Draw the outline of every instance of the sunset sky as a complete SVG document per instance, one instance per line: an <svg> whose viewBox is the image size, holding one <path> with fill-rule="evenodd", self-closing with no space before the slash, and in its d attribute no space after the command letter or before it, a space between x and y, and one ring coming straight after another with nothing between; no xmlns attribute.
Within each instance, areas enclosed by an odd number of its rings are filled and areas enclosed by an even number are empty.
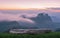
<svg viewBox="0 0 60 38"><path fill-rule="evenodd" d="M28 16L27 17L34 17L37 16L37 14L39 14L39 13L48 13L51 17L54 17L54 19L58 19L58 22L60 20L60 0L0 0L0 20L22 20L23 18L21 18L22 17L22 15ZM37 8L32 10L32 11L31 8ZM21 9L21 10L16 10L16 9ZM45 8L48 8L48 9L45 9ZM9 10L6 10L6 9L9 9ZM13 9L13 10L10 10L10 9ZM25 9L25 10L22 10L22 9ZM57 18L55 18L56 16ZM26 9L28 9L26 10ZM2 10L3 9L3 10ZM15 10L14 10L15 9ZM55 17L54 17L55 16ZM25 19L24 19L25 20ZM54 20L55 21L55 20Z"/></svg>
<svg viewBox="0 0 60 38"><path fill-rule="evenodd" d="M34 8L40 8L38 9L42 8L40 9L45 8L52 8L50 7L59 8L60 6L60 0L0 0L0 9L21 9Z"/></svg>

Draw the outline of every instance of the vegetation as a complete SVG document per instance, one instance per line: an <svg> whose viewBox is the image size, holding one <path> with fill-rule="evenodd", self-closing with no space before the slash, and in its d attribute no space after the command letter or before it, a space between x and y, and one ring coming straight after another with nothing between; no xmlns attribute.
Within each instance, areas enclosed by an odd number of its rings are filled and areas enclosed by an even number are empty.
<svg viewBox="0 0 60 38"><path fill-rule="evenodd" d="M0 33L0 38L60 38L60 32L54 32L56 33L52 33L42 34L12 34L4 33Z"/></svg>

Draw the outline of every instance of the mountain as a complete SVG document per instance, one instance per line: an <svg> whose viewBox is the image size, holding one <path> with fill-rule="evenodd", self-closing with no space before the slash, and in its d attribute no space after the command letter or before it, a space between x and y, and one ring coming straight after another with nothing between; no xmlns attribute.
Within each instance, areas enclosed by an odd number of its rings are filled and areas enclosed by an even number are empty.
<svg viewBox="0 0 60 38"><path fill-rule="evenodd" d="M6 32L10 30L11 29L36 29L45 28L49 28L53 30L57 29L55 28L60 28L60 23L56 22L53 22L51 18L48 14L40 13L35 17L28 18L24 17L24 20L14 21L0 21L0 32Z"/></svg>
<svg viewBox="0 0 60 38"><path fill-rule="evenodd" d="M0 24L0 32L4 32L15 27L17 28L20 27L18 23L19 22L13 21L1 21Z"/></svg>
<svg viewBox="0 0 60 38"><path fill-rule="evenodd" d="M38 28L34 26L34 24L28 21L29 22L25 21L0 21L0 32L7 32L11 29L35 29Z"/></svg>

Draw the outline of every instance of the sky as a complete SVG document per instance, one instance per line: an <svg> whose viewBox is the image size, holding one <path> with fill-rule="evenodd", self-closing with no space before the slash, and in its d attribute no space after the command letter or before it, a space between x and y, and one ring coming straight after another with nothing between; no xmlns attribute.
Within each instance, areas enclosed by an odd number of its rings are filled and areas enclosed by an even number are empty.
<svg viewBox="0 0 60 38"><path fill-rule="evenodd" d="M43 12L48 13L50 16L53 16L55 20L55 17L54 16L57 16L57 18L56 19L59 19L58 21L60 20L60 17L59 17L60 16L60 0L0 0L0 9L5 9L5 10L0 10L0 20L8 20L8 19L11 19L11 20L22 20L23 19L24 20L24 18L21 18L22 15L28 16L28 17L35 17L38 14ZM25 10L6 10L6 9L25 9ZM36 10L35 9L32 10L28 8L37 8ZM45 8L48 8L48 9L45 9ZM28 9L26 10L26 9ZM39 9L41 9L39 10ZM29 10L28 10L29 9ZM44 10L43 10L44 9Z"/></svg>
<svg viewBox="0 0 60 38"><path fill-rule="evenodd" d="M0 0L0 9L22 9L35 8L42 9L46 8L50 8L54 7L55 8L59 8L60 6L60 0Z"/></svg>

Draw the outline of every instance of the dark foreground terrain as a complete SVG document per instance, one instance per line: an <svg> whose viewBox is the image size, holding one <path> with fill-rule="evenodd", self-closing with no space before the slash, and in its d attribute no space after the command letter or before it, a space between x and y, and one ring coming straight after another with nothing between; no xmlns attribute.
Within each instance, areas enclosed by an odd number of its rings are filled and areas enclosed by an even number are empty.
<svg viewBox="0 0 60 38"><path fill-rule="evenodd" d="M54 32L56 33L52 33L42 34L12 34L4 33L0 33L0 38L60 38L60 32Z"/></svg>

